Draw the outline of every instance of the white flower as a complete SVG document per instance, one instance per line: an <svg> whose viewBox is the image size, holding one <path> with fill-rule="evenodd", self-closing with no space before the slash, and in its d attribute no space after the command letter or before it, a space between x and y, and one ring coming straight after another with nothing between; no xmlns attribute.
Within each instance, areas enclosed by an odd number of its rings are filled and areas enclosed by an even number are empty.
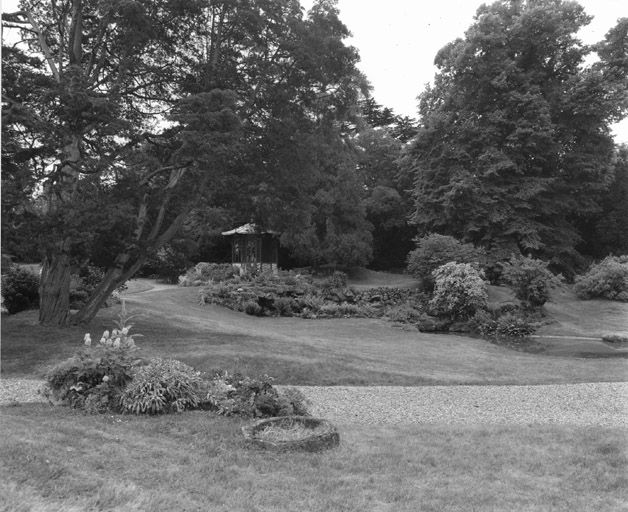
<svg viewBox="0 0 628 512"><path fill-rule="evenodd" d="M120 338L118 336L113 343L113 347L116 348L120 348L121 342Z"/></svg>
<svg viewBox="0 0 628 512"><path fill-rule="evenodd" d="M122 334L126 336L127 335L129 331L129 327L124 327L121 332Z"/></svg>
<svg viewBox="0 0 628 512"><path fill-rule="evenodd" d="M102 379L103 382L108 382L109 380L109 378L106 374Z"/></svg>
<svg viewBox="0 0 628 512"><path fill-rule="evenodd" d="M107 341L108 340L104 337L100 339L100 344L101 344L105 345Z"/></svg>
<svg viewBox="0 0 628 512"><path fill-rule="evenodd" d="M107 329L103 334L102 338L106 339L109 338L109 332Z"/></svg>
<svg viewBox="0 0 628 512"><path fill-rule="evenodd" d="M89 333L86 333L84 337L84 344L88 346L91 346L91 338Z"/></svg>
<svg viewBox="0 0 628 512"><path fill-rule="evenodd" d="M112 333L111 334L112 337L114 337L118 335L119 331L117 329L113 329Z"/></svg>

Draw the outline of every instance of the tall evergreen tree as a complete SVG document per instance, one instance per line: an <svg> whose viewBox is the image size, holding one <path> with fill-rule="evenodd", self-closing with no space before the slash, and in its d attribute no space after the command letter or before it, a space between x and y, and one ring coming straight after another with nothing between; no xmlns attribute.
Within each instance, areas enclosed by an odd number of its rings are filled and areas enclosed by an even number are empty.
<svg viewBox="0 0 628 512"><path fill-rule="evenodd" d="M592 47L582 44L576 33L591 20L576 2L557 0L502 0L479 8L473 24L462 39L457 39L439 51L434 61L439 71L433 84L420 97L420 130L404 157L404 169L413 175L415 205L413 219L423 232L432 231L455 236L485 247L498 259L520 251L551 259L556 266L568 271L579 258L575 248L581 239L576 218L590 216L599 210L598 197L611 180L614 149L609 124L624 117L628 108L628 86L626 58L627 19L620 20L604 41ZM587 67L586 60L595 50L600 60Z"/></svg>

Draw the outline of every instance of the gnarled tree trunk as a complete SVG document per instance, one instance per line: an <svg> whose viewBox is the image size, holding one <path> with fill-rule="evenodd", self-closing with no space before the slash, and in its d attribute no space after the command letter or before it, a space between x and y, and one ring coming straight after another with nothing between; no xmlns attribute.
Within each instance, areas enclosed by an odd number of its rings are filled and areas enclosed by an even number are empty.
<svg viewBox="0 0 628 512"><path fill-rule="evenodd" d="M103 279L91 295L85 305L75 314L68 319L68 323L72 325L83 325L87 324L91 321L114 291L120 286L130 279L145 261L146 257L137 258L129 264L130 254L119 254L116 258L115 264L106 273Z"/></svg>
<svg viewBox="0 0 628 512"><path fill-rule="evenodd" d="M60 326L65 324L69 313L69 297L71 274L70 256L67 251L66 243L60 243L49 251L44 258L39 289L40 298L39 321L41 325L45 325Z"/></svg>

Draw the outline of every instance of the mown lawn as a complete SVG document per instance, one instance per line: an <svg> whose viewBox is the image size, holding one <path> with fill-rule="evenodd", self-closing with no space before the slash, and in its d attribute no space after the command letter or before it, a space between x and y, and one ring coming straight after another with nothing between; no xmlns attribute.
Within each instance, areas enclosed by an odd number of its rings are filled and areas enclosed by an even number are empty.
<svg viewBox="0 0 628 512"><path fill-rule="evenodd" d="M240 429L243 421L202 412L156 417L106 415L89 416L65 407L51 407L44 403L0 407L0 512L157 511L577 511L613 512L628 509L628 430L619 428L555 426L469 426L419 423L405 426L341 424L341 447L318 454L276 454L246 447ZM346 319L317 321L253 318L216 307L197 306L194 289L174 289L130 296L126 307L137 316L135 330L145 336L137 339L144 356L174 357L205 371L216 369L240 370L253 376L264 373L274 376L278 384L305 385L397 385L466 384L491 385L624 381L628 375L627 360L566 358L516 352L475 339L459 336L438 336L396 329L382 321ZM41 378L50 366L74 354L87 330L94 339L111 326L118 310L103 310L88 328L44 328L37 325L35 311L2 318L2 377Z"/></svg>
<svg viewBox="0 0 628 512"><path fill-rule="evenodd" d="M626 433L623 429L552 427L454 427L441 424L394 427L342 426L340 448L318 454L279 454L247 448L240 433L241 422L204 412L148 418L124 416L89 416L64 408L52 408L44 404L3 408L0 423L3 435L0 439L0 511L49 511L81 512L90 510L171 512L175 511L453 511L621 511L628 505L628 454Z"/></svg>

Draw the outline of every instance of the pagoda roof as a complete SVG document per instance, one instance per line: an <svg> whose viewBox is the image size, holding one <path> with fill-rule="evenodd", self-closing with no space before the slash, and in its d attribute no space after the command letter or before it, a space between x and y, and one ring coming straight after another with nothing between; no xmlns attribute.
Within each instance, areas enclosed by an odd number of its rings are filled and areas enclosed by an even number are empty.
<svg viewBox="0 0 628 512"><path fill-rule="evenodd" d="M263 230L258 226L254 223L248 223L241 226L231 230L223 232L222 233L223 236L237 235L260 234L266 234L279 235L280 233L276 231L268 230Z"/></svg>

